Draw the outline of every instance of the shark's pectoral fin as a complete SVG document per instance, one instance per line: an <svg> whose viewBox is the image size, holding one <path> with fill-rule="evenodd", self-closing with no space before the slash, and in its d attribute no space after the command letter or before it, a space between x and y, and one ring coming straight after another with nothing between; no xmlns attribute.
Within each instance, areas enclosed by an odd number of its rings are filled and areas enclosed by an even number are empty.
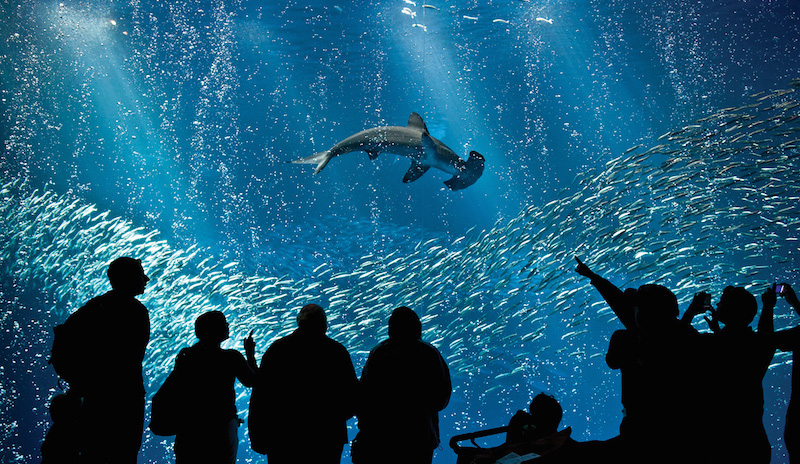
<svg viewBox="0 0 800 464"><path fill-rule="evenodd" d="M414 160L412 160L411 166L405 175L403 179L403 183L409 183L414 181L421 177L430 167L429 165L424 165Z"/></svg>
<svg viewBox="0 0 800 464"><path fill-rule="evenodd" d="M380 152L378 151L376 151L366 150L370 160L374 160L379 156Z"/></svg>

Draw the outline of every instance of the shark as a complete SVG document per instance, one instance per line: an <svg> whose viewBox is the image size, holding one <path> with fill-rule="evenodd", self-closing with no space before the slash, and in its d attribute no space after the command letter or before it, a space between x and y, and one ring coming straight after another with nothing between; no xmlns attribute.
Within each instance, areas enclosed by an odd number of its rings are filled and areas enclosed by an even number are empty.
<svg viewBox="0 0 800 464"><path fill-rule="evenodd" d="M461 190L474 184L481 176L484 169L485 159L479 152L471 151L467 160L463 160L448 146L431 136L421 116L416 113L411 113L406 126L384 126L367 129L350 136L336 144L332 148L301 159L289 161L294 164L316 164L315 174L319 174L335 156L357 151L365 151L373 161L383 152L408 157L412 162L403 179L403 183L410 183L418 179L433 167L453 176L443 183L451 190Z"/></svg>

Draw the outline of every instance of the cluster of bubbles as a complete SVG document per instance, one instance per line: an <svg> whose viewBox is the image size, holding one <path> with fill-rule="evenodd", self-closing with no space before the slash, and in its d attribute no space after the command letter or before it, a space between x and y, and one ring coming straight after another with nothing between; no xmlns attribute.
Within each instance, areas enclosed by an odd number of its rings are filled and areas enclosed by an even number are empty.
<svg viewBox="0 0 800 464"><path fill-rule="evenodd" d="M35 357L43 367L49 345L48 330L87 300L108 289L104 269L118 255L139 257L152 281L142 298L151 313L152 333L145 362L149 391L154 391L171 368L178 347L193 342L192 320L203 311L221 310L227 314L234 332L228 346L241 348L241 339L252 329L261 349L293 330L297 308L311 301L323 303L329 313L330 335L348 347L359 367L370 349L386 335L386 321L392 308L406 304L422 317L425 338L441 349L452 371L457 390L467 404L484 401L492 389L547 387L545 366L564 366L561 377L577 377L592 359L603 354L616 319L589 284L574 273L574 254L621 287L653 282L670 286L684 306L698 290L718 292L727 284L743 285L758 294L775 280L797 283L800 185L800 113L795 98L799 80L791 88L755 95L741 107L723 109L661 136L657 144L645 150L639 145L592 171L581 173L553 202L528 207L512 218L500 220L489 230L472 230L454 239L432 238L392 251L368 252L347 270L322 260L310 273L263 276L242 271L239 263L222 261L201 247L174 248L154 230L146 230L72 196L31 187L25 178L6 174L0 193L0 213L6 222L0 233L2 323L14 356ZM10 408L20 395L15 368L1 370L3 447L18 433ZM28 317L38 319L40 337L33 337L14 321ZM796 324L795 316L778 312L776 329ZM791 362L786 355L776 355L773 369ZM51 390L40 392L43 407ZM470 428L468 417L456 421ZM246 411L244 393L239 408Z"/></svg>

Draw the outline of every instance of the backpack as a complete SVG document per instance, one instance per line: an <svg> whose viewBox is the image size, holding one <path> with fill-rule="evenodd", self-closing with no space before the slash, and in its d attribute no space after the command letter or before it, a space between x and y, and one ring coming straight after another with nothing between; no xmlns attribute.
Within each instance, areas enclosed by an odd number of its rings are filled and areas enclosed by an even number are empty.
<svg viewBox="0 0 800 464"><path fill-rule="evenodd" d="M54 338L48 363L52 365L59 378L59 385L63 388L63 382L74 388L77 384L86 382L87 366L86 361L92 357L88 356L90 350L90 337L86 326L87 314L90 321L97 312L102 309L102 299L98 297L92 299L74 313L69 316L65 322L54 327Z"/></svg>
<svg viewBox="0 0 800 464"><path fill-rule="evenodd" d="M65 382L70 385L77 380L79 368L79 363L81 347L80 338L81 338L73 326L66 323L54 326L54 337L50 356L48 363L52 365L60 379L58 383Z"/></svg>
<svg viewBox="0 0 800 464"><path fill-rule="evenodd" d="M186 409L185 398L185 390L187 381L183 372L185 368L179 369L181 354L176 359L175 367L152 398L151 409L151 419L149 427L153 434L161 436L171 436L177 434L185 418Z"/></svg>

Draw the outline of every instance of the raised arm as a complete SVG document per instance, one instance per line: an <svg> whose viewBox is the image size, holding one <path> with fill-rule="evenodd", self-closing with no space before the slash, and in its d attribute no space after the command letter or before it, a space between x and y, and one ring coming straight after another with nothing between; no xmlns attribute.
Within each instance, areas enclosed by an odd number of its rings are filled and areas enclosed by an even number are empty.
<svg viewBox="0 0 800 464"><path fill-rule="evenodd" d="M576 272L580 275L589 278L592 285L596 288L623 325L628 329L635 329L634 307L630 298L621 290L609 281L601 277L593 271L576 256L574 257L577 263Z"/></svg>
<svg viewBox="0 0 800 464"><path fill-rule="evenodd" d="M800 301L792 287L786 283L781 284L783 290L781 294L790 305L794 308L796 312L800 315Z"/></svg>
<svg viewBox="0 0 800 464"><path fill-rule="evenodd" d="M244 340L244 346L247 357L246 361L239 351L233 350L227 350L232 353L230 362L233 362L234 372L236 376L242 384L248 387L253 387L257 379L257 370L255 356L255 343L252 337L252 330L249 335Z"/></svg>
<svg viewBox="0 0 800 464"><path fill-rule="evenodd" d="M239 351L233 350L229 350L232 354L231 359L234 369L234 373L241 383L247 387L253 387L255 384L257 376L255 371L254 371Z"/></svg>
<svg viewBox="0 0 800 464"><path fill-rule="evenodd" d="M255 355L255 342L253 338L253 331L252 329L247 338L245 338L243 343L247 359L247 363L252 371L257 372L258 368L257 361Z"/></svg>
<svg viewBox="0 0 800 464"><path fill-rule="evenodd" d="M774 313L774 308L777 301L777 295L774 286L768 288L762 295L762 308L757 327L758 333L769 334L774 333L774 323L773 319Z"/></svg>
<svg viewBox="0 0 800 464"><path fill-rule="evenodd" d="M710 294L704 292L700 292L695 294L692 301L681 319L681 321L687 324L691 324L693 319L698 315L703 314L710 308Z"/></svg>
<svg viewBox="0 0 800 464"><path fill-rule="evenodd" d="M792 328L778 331L774 333L775 344L777 348L783 351L793 351L800 343L800 325ZM782 282L780 295L783 296L787 303L800 315L800 302L793 288L788 284Z"/></svg>
<svg viewBox="0 0 800 464"><path fill-rule="evenodd" d="M681 319L681 322L686 324L693 328L691 325L692 321L696 316L707 312L711 312L711 317L704 316L704 318L712 332L716 333L720 331L720 327L716 317L716 313L711 303L711 295L706 292L700 292L695 294L692 301Z"/></svg>

